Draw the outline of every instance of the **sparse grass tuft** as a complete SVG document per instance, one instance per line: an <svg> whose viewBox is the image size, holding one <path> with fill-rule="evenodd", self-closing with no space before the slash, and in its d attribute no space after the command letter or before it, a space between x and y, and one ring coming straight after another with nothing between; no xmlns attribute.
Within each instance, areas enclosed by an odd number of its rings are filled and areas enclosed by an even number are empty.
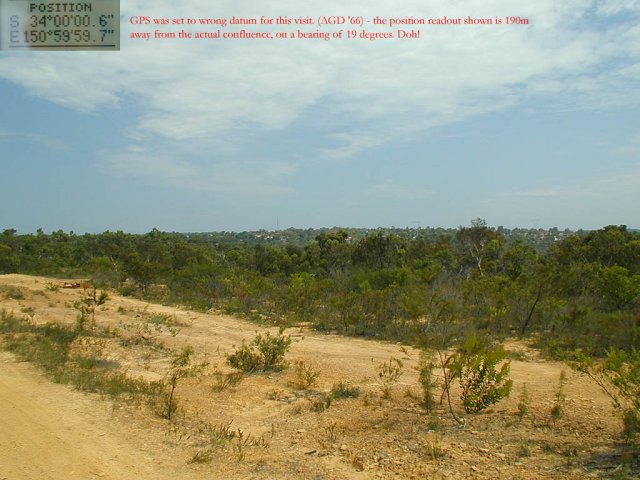
<svg viewBox="0 0 640 480"><path fill-rule="evenodd" d="M130 397L147 396L155 397L161 393L163 385L159 382L151 382L127 376L125 372L113 369L118 365L101 357L103 339L90 336L70 327L55 324L35 325L25 320L21 320L3 311L0 317L0 332L5 334L3 346L23 360L34 363L44 370L55 382L69 384L80 390L118 397L125 395Z"/></svg>
<svg viewBox="0 0 640 480"><path fill-rule="evenodd" d="M529 446L527 443L523 443L520 448L519 452L518 453L518 457L530 457L531 455L531 451Z"/></svg>
<svg viewBox="0 0 640 480"><path fill-rule="evenodd" d="M164 388L163 398L160 415L167 420L171 420L177 411L177 404L175 396L175 392L179 381L184 378L196 376L201 373L208 364L207 360L200 362L194 362L194 352L193 348L189 346L185 346L179 353L174 353L172 357L171 364L162 384Z"/></svg>
<svg viewBox="0 0 640 480"><path fill-rule="evenodd" d="M219 445L227 443L234 439L236 435L235 431L231 429L232 422L227 423L223 423L216 425L204 424L201 430L201 433L208 437L210 443L214 445Z"/></svg>
<svg viewBox="0 0 640 480"><path fill-rule="evenodd" d="M391 397L391 387L398 381L402 374L403 364L401 360L392 357L388 362L381 363L378 367L378 379L383 396L386 399Z"/></svg>
<svg viewBox="0 0 640 480"><path fill-rule="evenodd" d="M296 379L293 383L294 387L300 390L306 390L317 384L318 377L320 376L320 371L316 369L309 363L302 361L297 361L295 364L295 371Z"/></svg>
<svg viewBox="0 0 640 480"><path fill-rule="evenodd" d="M332 405L333 397L330 395L322 395L311 400L310 411L317 413L321 413L328 409Z"/></svg>
<svg viewBox="0 0 640 480"><path fill-rule="evenodd" d="M213 457L213 453L212 449L209 448L196 451L193 456L189 459L187 463L192 464L196 463L199 464L206 464L211 463Z"/></svg>
<svg viewBox="0 0 640 480"><path fill-rule="evenodd" d="M528 414L531 402L531 397L528 389L528 385L526 383L522 386L517 406L518 410L517 414L520 420L521 420Z"/></svg>
<svg viewBox="0 0 640 480"><path fill-rule="evenodd" d="M214 384L211 389L215 392L221 392L231 387L238 385L242 381L243 377L243 372L238 372L224 373L217 371L213 372Z"/></svg>
<svg viewBox="0 0 640 480"><path fill-rule="evenodd" d="M441 440L440 436L436 433L434 433L431 440L427 446L428 454L433 461L437 461L441 459L444 455L444 453L441 444Z"/></svg>
<svg viewBox="0 0 640 480"><path fill-rule="evenodd" d="M562 418L564 414L564 408L566 397L564 390L566 383L566 374L563 369L560 374L558 387L555 396L555 401L554 405L551 410L551 415L554 422Z"/></svg>
<svg viewBox="0 0 640 480"><path fill-rule="evenodd" d="M0 292L4 293L6 299L20 300L24 300L24 294L22 290L16 287L8 286L0 286Z"/></svg>
<svg viewBox="0 0 640 480"><path fill-rule="evenodd" d="M356 398L360 395L360 388L356 386L351 386L345 382L341 381L332 386L331 392L331 396L335 399Z"/></svg>
<svg viewBox="0 0 640 480"><path fill-rule="evenodd" d="M238 429L235 436L236 440L234 447L237 454L237 459L239 462L245 459L245 449L248 447L256 447L267 448L268 444L263 436L259 438L253 437L251 433L245 434L242 430Z"/></svg>
<svg viewBox="0 0 640 480"><path fill-rule="evenodd" d="M324 429L328 436L330 442L335 443L337 439L337 424L334 420L328 424L328 425L324 427Z"/></svg>

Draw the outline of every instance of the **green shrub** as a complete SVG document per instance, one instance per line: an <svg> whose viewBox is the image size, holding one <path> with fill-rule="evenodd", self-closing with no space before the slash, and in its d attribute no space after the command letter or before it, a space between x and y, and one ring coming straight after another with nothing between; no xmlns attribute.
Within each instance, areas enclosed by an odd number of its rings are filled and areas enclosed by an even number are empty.
<svg viewBox="0 0 640 480"><path fill-rule="evenodd" d="M251 373L256 371L262 366L262 360L260 355L252 345L247 345L243 339L241 346L232 354L227 356L227 364L244 372Z"/></svg>
<svg viewBox="0 0 640 480"><path fill-rule="evenodd" d="M261 334L257 334L254 342L262 357L263 370L281 370L287 366L284 357L286 353L290 348L292 342L291 337L282 335L282 329L277 336L272 336L268 331L263 337Z"/></svg>
<svg viewBox="0 0 640 480"><path fill-rule="evenodd" d="M289 335L283 335L282 328L277 335L273 336L267 331L265 335L257 334L251 345L243 341L242 345L232 354L227 356L227 364L242 371L250 373L258 371L277 371L282 370L287 367L287 363L284 359L285 354L290 348L292 340Z"/></svg>
<svg viewBox="0 0 640 480"><path fill-rule="evenodd" d="M564 405L566 400L566 396L564 390L566 383L566 373L563 371L561 371L559 379L559 384L555 396L555 402L551 410L551 415L554 421L559 419L563 417L564 411Z"/></svg>
<svg viewBox="0 0 640 480"><path fill-rule="evenodd" d="M480 339L474 336L469 336L463 343L459 349L453 364L462 389L461 399L467 413L477 413L509 396L513 382L508 377L510 366L510 361L504 361L507 357L507 353L502 346L487 347ZM499 370L495 370L502 361L503 363Z"/></svg>
<svg viewBox="0 0 640 480"><path fill-rule="evenodd" d="M420 362L418 367L419 371L419 381L423 394L422 401L423 407L430 411L435 406L434 391L437 385L437 381L433 378L433 370L436 366L432 353L423 352L421 355Z"/></svg>

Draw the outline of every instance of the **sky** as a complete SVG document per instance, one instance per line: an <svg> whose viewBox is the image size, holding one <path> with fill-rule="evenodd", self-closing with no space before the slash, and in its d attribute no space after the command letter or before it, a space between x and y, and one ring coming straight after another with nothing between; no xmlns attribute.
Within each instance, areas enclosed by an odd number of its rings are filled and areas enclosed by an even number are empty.
<svg viewBox="0 0 640 480"><path fill-rule="evenodd" d="M186 0L178 4L168 0L121 0L121 51L0 51L0 229L14 228L23 233L62 230L79 233L121 230L136 233L152 230L192 232L325 227L458 227L480 216L491 226L593 229L616 223L640 229L640 0L434 0L362 1ZM132 40L129 33L156 29L130 24L130 17L139 15L155 17L306 16L337 15L426 18L519 16L528 19L528 25L422 26L420 39L364 40ZM264 31L297 30L293 27L264 27ZM396 31L366 24L367 31Z"/></svg>

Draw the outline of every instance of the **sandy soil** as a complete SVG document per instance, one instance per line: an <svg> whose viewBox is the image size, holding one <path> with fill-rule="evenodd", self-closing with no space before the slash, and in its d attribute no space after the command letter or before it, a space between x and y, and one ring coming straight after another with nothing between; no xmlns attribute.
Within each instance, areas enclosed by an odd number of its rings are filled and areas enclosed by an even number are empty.
<svg viewBox="0 0 640 480"><path fill-rule="evenodd" d="M20 479L115 479L136 478L140 479L195 478L184 474L183 462L172 462L170 452L166 446L146 437L145 432L126 422L124 415L114 415L109 404L85 395L80 395L67 387L50 383L30 365L22 363L18 364L11 355L3 352L0 356L0 433L0 478L9 480Z"/></svg>
<svg viewBox="0 0 640 480"><path fill-rule="evenodd" d="M116 403L50 383L30 365L18 363L6 352L0 358L0 479L256 478L337 479L402 478L451 478L522 479L606 477L621 460L615 445L621 427L606 396L588 380L561 363L546 361L524 343L509 342L508 349L517 353L510 369L514 385L513 395L485 413L464 416L456 397L456 408L465 419L465 427L456 426L444 406L429 414L420 406L416 368L420 352L401 345L319 334L300 327L286 331L295 339L287 360L304 361L320 372L318 383L308 391L295 389L295 368L278 373L245 376L239 384L217 392L215 372L231 372L224 359L243 339L249 341L264 328L239 319L215 313L206 314L124 298L110 291L110 298L96 315L97 325L119 331L120 336L132 336L133 327L155 314L165 314L181 328L175 337L165 330L155 338L173 351L189 344L210 363L203 376L183 380L177 388L180 413L172 423L161 419L149 408ZM74 323L77 313L72 304L82 296L82 289L47 290L47 283L62 281L19 275L1 275L0 280L0 307L19 316L27 306L35 309L34 322ZM132 376L161 379L168 366L169 352L140 345L124 345L116 338L106 344L106 355ZM388 399L383 397L377 378L377 367L392 357L403 361L403 374ZM315 413L310 406L340 380L362 389L357 399L335 400L328 409ZM563 369L567 374L565 414L555 422L550 414L559 377ZM229 425L236 438L213 445L204 425L220 430ZM528 413L521 421L516 414L519 393L525 383L532 397ZM195 454L208 454L206 463L189 463ZM8 287L19 289L22 299L8 294ZM239 434L251 441L241 444Z"/></svg>

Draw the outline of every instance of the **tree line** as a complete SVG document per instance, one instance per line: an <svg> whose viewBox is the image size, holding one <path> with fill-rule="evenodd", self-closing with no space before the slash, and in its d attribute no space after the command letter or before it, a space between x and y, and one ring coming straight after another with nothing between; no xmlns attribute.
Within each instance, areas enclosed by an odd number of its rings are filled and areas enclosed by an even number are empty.
<svg viewBox="0 0 640 480"><path fill-rule="evenodd" d="M203 310L216 309L279 325L306 323L320 330L413 343L455 341L470 331L498 338L510 336L532 336L538 344L559 357L577 351L601 356L612 347L631 352L638 348L638 323L640 319L640 234L623 226L608 226L595 231L558 235L541 248L539 236L535 241L476 219L468 226L453 230L431 229L422 235L404 235L386 229L366 232L343 229L320 230L311 240L292 242L247 241L247 235L166 233L155 230L142 235L117 232L78 235L61 231L22 235L10 229L0 233L0 273L19 273L90 278L95 284L118 289L123 294Z"/></svg>

